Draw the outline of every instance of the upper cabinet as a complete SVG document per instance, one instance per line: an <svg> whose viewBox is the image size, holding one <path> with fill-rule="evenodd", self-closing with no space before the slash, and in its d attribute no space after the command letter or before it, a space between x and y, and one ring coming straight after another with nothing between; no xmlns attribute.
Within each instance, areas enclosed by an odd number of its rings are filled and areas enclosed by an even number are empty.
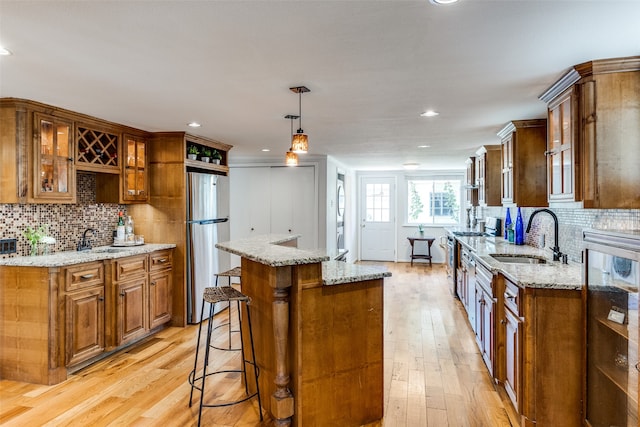
<svg viewBox="0 0 640 427"><path fill-rule="evenodd" d="M147 141L142 138L129 135L125 135L124 142L124 152L125 156L124 160L122 181L123 185L123 199L126 201L132 201L146 202L148 199L147 159L146 155L147 151Z"/></svg>
<svg viewBox="0 0 640 427"><path fill-rule="evenodd" d="M502 204L506 206L513 205L524 207L534 207L547 206L546 184L547 180L546 161L545 153L546 149L546 119L528 120L513 121L507 124L498 134L501 139L501 176Z"/></svg>
<svg viewBox="0 0 640 427"><path fill-rule="evenodd" d="M476 153L476 163L475 170L478 202L479 206L501 206L500 166L501 158L501 145L494 145L492 146L482 146Z"/></svg>
<svg viewBox="0 0 640 427"><path fill-rule="evenodd" d="M637 166L640 161L640 56L590 61L574 67L539 97L548 105L547 169L548 202L552 206L575 206L587 208L640 208L640 170Z"/></svg>
<svg viewBox="0 0 640 427"><path fill-rule="evenodd" d="M90 171L104 173L111 173L118 174L120 171L120 132L116 129L100 127L93 125L89 125L82 123L76 123L76 168L80 171Z"/></svg>
<svg viewBox="0 0 640 427"><path fill-rule="evenodd" d="M476 180L476 174L475 170L476 162L476 157L470 157L465 161L466 167L466 186L465 184L466 192L466 206L478 206L478 193L475 180Z"/></svg>
<svg viewBox="0 0 640 427"><path fill-rule="evenodd" d="M62 202L75 203L75 173L73 153L72 132L73 127L72 123L63 119L39 113L35 113L34 117L35 137L32 151L33 155L33 198L45 202Z"/></svg>

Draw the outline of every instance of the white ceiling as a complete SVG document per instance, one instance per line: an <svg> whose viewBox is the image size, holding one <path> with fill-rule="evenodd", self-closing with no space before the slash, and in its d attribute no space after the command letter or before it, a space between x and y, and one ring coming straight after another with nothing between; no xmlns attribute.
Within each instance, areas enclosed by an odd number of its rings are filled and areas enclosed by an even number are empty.
<svg viewBox="0 0 640 427"><path fill-rule="evenodd" d="M310 139L310 154L331 155L353 169L398 169L406 162L419 162L422 169L462 168L464 161L481 145L499 143L496 133L510 120L545 117L545 105L537 97L571 66L588 60L640 54L640 1L526 0L462 0L450 6L436 6L427 0L413 1L304 1L23 1L0 0L0 44L14 53L0 58L0 96L32 99L149 131L184 130L233 145L231 162L241 162L250 157L272 156L282 162L289 145L290 122L283 116L298 113L298 97L288 87L304 85L312 91L302 96L302 126ZM419 117L427 108L441 112L436 118ZM204 125L195 131L185 125L194 119Z"/></svg>

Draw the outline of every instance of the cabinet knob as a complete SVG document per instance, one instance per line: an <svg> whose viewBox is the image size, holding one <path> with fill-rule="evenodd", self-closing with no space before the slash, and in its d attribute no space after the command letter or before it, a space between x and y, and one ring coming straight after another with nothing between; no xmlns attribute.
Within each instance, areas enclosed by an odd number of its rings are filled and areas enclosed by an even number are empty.
<svg viewBox="0 0 640 427"><path fill-rule="evenodd" d="M125 292L121 292L119 295L123 297L126 296Z"/></svg>
<svg viewBox="0 0 640 427"><path fill-rule="evenodd" d="M288 229L288 232L291 233L292 231L292 229Z"/></svg>
<svg viewBox="0 0 640 427"><path fill-rule="evenodd" d="M72 157L68 157L67 160L69 161L73 161L73 158Z"/></svg>
<svg viewBox="0 0 640 427"><path fill-rule="evenodd" d="M254 230L253 226L250 230L250 231L254 231Z"/></svg>
<svg viewBox="0 0 640 427"><path fill-rule="evenodd" d="M505 319L501 319L500 322L502 325L506 324L506 320Z"/></svg>
<svg viewBox="0 0 640 427"><path fill-rule="evenodd" d="M103 301L106 299L103 297L98 297L98 301Z"/></svg>

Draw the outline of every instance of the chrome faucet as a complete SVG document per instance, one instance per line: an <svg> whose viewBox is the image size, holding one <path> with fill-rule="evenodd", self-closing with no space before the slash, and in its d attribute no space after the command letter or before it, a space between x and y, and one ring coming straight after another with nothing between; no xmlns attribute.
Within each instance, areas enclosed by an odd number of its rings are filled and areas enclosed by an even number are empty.
<svg viewBox="0 0 640 427"><path fill-rule="evenodd" d="M82 251L89 250L93 249L90 240L87 239L87 232L91 232L94 237L96 236L97 232L96 230L91 228L86 228L83 233L82 240L78 243L77 247L77 251Z"/></svg>
<svg viewBox="0 0 640 427"><path fill-rule="evenodd" d="M559 261L563 255L560 250L559 245L559 230L558 219L555 213L548 209L544 208L542 209L538 209L533 212L529 218L528 224L526 230L527 233L529 233L533 219L538 213L545 212L552 216L554 223L554 242L555 246L552 248L554 261Z"/></svg>

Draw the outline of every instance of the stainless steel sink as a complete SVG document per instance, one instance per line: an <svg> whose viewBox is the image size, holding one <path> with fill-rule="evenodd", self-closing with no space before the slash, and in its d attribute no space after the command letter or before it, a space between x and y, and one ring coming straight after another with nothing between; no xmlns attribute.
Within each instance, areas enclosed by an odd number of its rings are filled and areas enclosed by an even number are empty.
<svg viewBox="0 0 640 427"><path fill-rule="evenodd" d="M98 249L92 249L91 252L96 253L119 253L127 251L129 249L121 248L102 248Z"/></svg>
<svg viewBox="0 0 640 427"><path fill-rule="evenodd" d="M546 259L542 257L530 255L504 254L491 254L491 257L500 262L507 263L530 264L546 264Z"/></svg>

